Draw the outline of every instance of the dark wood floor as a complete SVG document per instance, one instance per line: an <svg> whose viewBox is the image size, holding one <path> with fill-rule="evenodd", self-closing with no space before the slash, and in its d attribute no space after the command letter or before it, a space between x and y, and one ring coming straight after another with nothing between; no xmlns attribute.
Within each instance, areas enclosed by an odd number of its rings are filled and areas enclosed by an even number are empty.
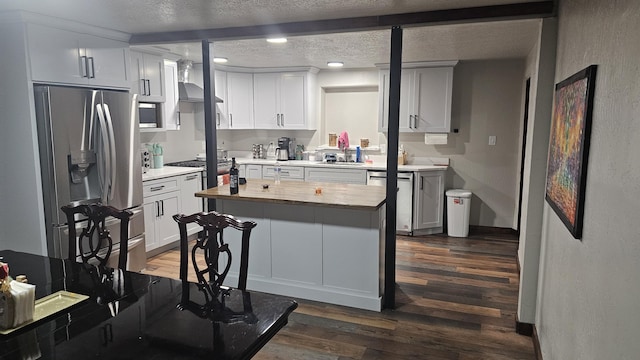
<svg viewBox="0 0 640 360"><path fill-rule="evenodd" d="M456 359L535 359L531 338L515 334L515 316L517 307L518 281L516 266L517 243L512 235L488 234L462 238L451 238L441 235L418 237L397 236L396 309L375 312L303 300L299 300L299 308L290 316L289 323L256 355L256 359ZM149 259L147 273L178 278L177 249Z"/></svg>

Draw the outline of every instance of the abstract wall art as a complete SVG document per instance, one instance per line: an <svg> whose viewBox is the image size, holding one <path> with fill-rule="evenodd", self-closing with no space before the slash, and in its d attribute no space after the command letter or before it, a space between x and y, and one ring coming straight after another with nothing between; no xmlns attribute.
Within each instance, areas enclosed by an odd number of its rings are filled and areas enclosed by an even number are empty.
<svg viewBox="0 0 640 360"><path fill-rule="evenodd" d="M582 234L587 168L596 72L597 66L591 65L556 85L555 89L547 169L546 188L545 198L551 207L576 239L580 239Z"/></svg>

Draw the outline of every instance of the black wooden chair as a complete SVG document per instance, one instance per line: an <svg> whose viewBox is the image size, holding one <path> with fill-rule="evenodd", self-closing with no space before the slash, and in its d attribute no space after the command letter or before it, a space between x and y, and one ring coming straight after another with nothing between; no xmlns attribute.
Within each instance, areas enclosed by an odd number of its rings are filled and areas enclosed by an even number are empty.
<svg viewBox="0 0 640 360"><path fill-rule="evenodd" d="M120 249L118 259L118 268L126 270L128 251L128 227L129 221L133 213L127 210L119 210L109 205L95 204L83 204L75 206L66 205L61 208L67 216L69 249L68 258L74 260L78 260L78 255L83 263L98 265L102 267L106 266L114 246L113 240L110 233L105 224L108 217L113 217L120 220L119 234L120 238ZM87 222L78 237L76 229L77 223ZM79 254L76 252L79 248Z"/></svg>
<svg viewBox="0 0 640 360"><path fill-rule="evenodd" d="M228 290L223 283L229 271L233 258L228 244L224 240L224 230L230 228L241 231L241 247L239 273L237 289L246 290L248 270L249 242L251 231L257 224L252 221L241 221L232 216L211 211L207 213L199 213L188 215L179 214L172 216L179 226L180 234L180 277L182 284L182 295L179 307L183 309L187 308L199 312L199 316L206 316L211 318L210 314L224 310L224 295ZM191 262L197 278L197 288L205 295L205 305L199 305L190 300L188 276L189 252L189 241L187 233L187 224L196 223L203 229L199 232L191 252ZM198 259L203 259L206 265L201 269L198 265Z"/></svg>

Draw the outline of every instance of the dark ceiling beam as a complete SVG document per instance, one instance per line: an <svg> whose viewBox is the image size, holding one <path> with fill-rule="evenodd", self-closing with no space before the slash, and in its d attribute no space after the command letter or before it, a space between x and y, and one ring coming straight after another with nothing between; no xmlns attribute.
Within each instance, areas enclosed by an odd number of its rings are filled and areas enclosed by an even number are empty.
<svg viewBox="0 0 640 360"><path fill-rule="evenodd" d="M550 17L555 15L555 9L554 0L513 4L441 10L386 15L320 20L263 25L166 32L137 34L131 35L130 44L174 43L199 41L205 39L212 41L233 40L264 37L270 35L280 35L287 36L383 29L387 29L392 26L419 26L438 25L450 23L468 23L472 22L506 20Z"/></svg>

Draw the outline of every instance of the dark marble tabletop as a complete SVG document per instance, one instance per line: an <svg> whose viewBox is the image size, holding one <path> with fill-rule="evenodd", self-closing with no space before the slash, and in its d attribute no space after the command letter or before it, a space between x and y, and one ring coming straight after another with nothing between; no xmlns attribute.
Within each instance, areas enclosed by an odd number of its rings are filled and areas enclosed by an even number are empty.
<svg viewBox="0 0 640 360"><path fill-rule="evenodd" d="M6 335L0 335L0 359L23 359L30 358L51 359L192 359L196 358L217 359L249 359L287 323L288 316L297 306L295 301L279 296L255 292L232 290L222 300L223 310L219 316L203 318L190 311L177 309L181 293L181 282L177 280L131 272L98 268L65 260L50 258L7 250L2 250L0 256L9 264L11 275L26 274L30 284L36 284L36 299L63 290L90 296L88 300ZM204 299L192 283L191 300L203 303Z"/></svg>

